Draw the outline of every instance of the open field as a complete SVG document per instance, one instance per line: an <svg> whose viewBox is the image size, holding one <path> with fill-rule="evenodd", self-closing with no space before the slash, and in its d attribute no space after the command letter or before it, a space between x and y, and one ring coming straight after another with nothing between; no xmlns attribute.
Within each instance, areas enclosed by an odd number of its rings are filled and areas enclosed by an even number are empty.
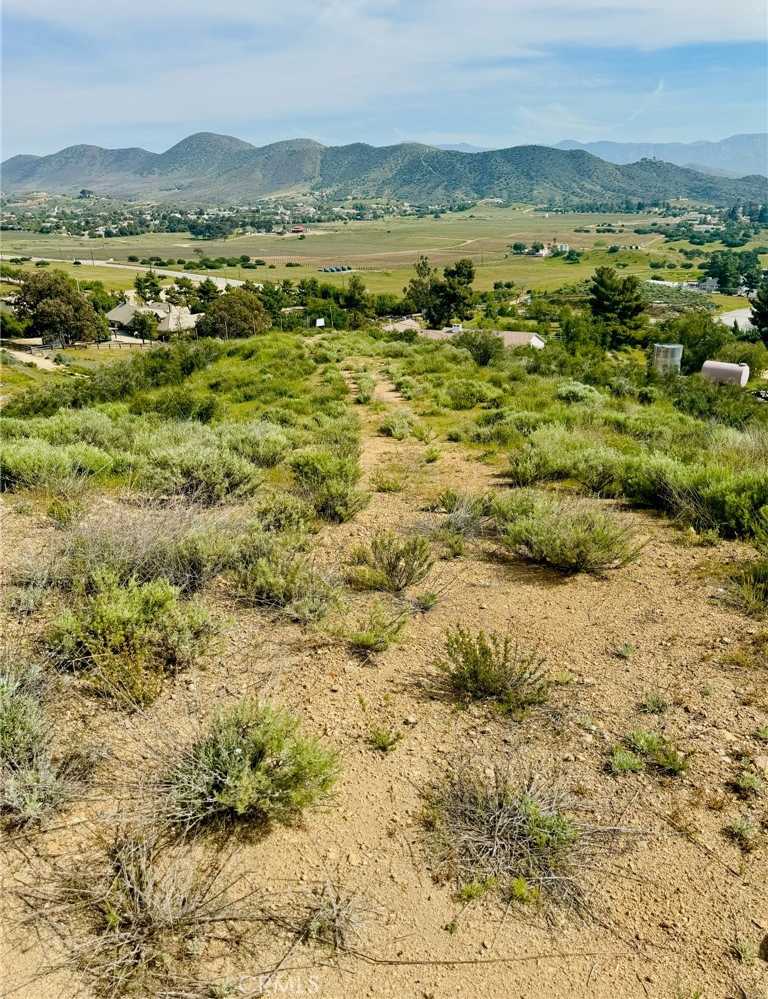
<svg viewBox="0 0 768 999"><path fill-rule="evenodd" d="M245 253L275 265L273 269L245 270L225 267L212 273L221 276L298 280L329 264L347 264L362 272L367 285L373 292L400 292L409 279L416 256L422 252L441 267L460 257L471 257L478 270L477 288L490 288L495 280L513 280L522 286L549 288L583 277L605 256L600 250L614 241L656 249L662 245L658 236L636 236L630 229L648 220L641 216L601 215L546 215L526 209L507 209L482 204L470 212L446 214L439 219L392 218L374 222L356 222L310 227L305 240L293 235L256 234L215 241L193 240L181 234L148 234L144 236L96 240L8 232L3 242L3 253L42 257L111 259L126 263L129 255L193 258L198 255L231 257ZM578 249L598 249L591 261L569 266L561 261L506 256L509 243L520 240L527 243L557 241L566 242ZM573 229L610 222L626 226L626 235L575 233ZM646 256L631 254L627 256L628 270L642 272ZM342 274L323 274L322 279L340 285L349 278ZM301 268L285 266L288 261L301 263ZM116 276L114 282L127 280ZM111 279L98 275L106 283Z"/></svg>
<svg viewBox="0 0 768 999"><path fill-rule="evenodd" d="M71 275L100 279L111 288L127 288L133 283L129 272L97 266L104 259L126 264L129 256L193 259L197 256L232 257L244 254L265 260L268 266L253 271L228 266L203 274L245 280L298 280L309 275L342 287L348 280L348 273L318 273L320 266L345 263L360 272L370 292L401 293L413 273L413 265L418 254L427 254L434 265L443 266L461 257L471 257L477 270L476 289L489 290L495 281L514 281L519 287L547 291L588 277L596 266L621 264L626 273L676 280L689 280L693 272L678 267L655 272L649 269L650 258L679 264L683 262L676 248L688 246L684 243L666 244L661 236L635 234L632 229L653 219L637 215L548 214L525 208L504 208L483 204L467 212L444 214L440 219L397 217L376 221L311 225L304 240L297 235L253 234L221 240L195 240L183 234L152 234L103 240L10 232L4 234L3 253L71 261L65 268ZM539 259L508 254L508 246L513 242L564 242L585 253L581 261L571 265L558 258ZM640 251L606 252L612 243L641 246ZM611 223L619 232L597 234L593 227ZM585 234L574 231L587 226L593 230ZM70 265L75 258L84 260L81 266Z"/></svg>
<svg viewBox="0 0 768 999"><path fill-rule="evenodd" d="M506 352L484 366L449 342L404 342L373 331L306 336L273 332L251 340L176 346L138 355L128 378L113 365L81 377L44 375L49 394L15 400L4 418L3 624L10 652L0 664L5 690L42 713L52 745L4 714L4 762L23 734L36 748L27 780L40 797L4 785L4 986L21 999L309 994L329 999L544 996L548 999L760 999L765 976L768 741L766 597L745 582L765 560L753 532L767 495L765 419L758 405L735 425L689 414L683 396L648 391L635 351L605 362L596 389L546 367L546 357ZM281 707L298 719L305 742L250 755L244 698ZM194 864L217 874L214 910L203 905L179 865ZM128 854L119 829L158 843L157 850ZM201 742L226 716L239 718L219 744ZM479 628L498 643L491 645L466 646ZM100 359L89 350L66 353L89 366ZM553 363L570 364L568 354L549 347Z"/></svg>

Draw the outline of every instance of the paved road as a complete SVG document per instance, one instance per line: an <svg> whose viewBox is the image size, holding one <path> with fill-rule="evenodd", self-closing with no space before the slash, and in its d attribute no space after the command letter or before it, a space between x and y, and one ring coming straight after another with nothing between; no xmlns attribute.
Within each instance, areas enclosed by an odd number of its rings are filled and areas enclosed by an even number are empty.
<svg viewBox="0 0 768 999"><path fill-rule="evenodd" d="M176 278L187 278L198 284L207 279L212 280L218 287L223 288L230 286L240 286L244 284L242 280L214 275L209 273L189 272L159 268L153 268L158 275ZM85 267L109 267L117 269L125 269L139 273L143 273L149 269L146 265L130 264L123 264L110 261L94 259L80 259L79 263ZM52 263L72 263L71 259L31 257L32 262L45 261ZM7 260L11 259L10 254L1 254L0 259Z"/></svg>
<svg viewBox="0 0 768 999"><path fill-rule="evenodd" d="M727 325L732 326L736 321L742 330L751 329L752 325L749 319L751 312L751 307L724 312L717 316L717 320Z"/></svg>

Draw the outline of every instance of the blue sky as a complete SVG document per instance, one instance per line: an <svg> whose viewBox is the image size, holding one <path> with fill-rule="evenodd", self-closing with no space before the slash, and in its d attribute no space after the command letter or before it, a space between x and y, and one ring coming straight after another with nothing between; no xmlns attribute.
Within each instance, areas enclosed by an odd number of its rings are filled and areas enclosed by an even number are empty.
<svg viewBox="0 0 768 999"><path fill-rule="evenodd" d="M434 143L466 142L493 147L574 139L690 141L766 129L767 88L765 0L745 0L729 5L698 0L475 0L232 0L220 5L204 0L4 0L2 158L22 152L45 153L79 142L163 150L194 130L226 132L259 144L302 135L332 144L359 141L382 145L410 139Z"/></svg>

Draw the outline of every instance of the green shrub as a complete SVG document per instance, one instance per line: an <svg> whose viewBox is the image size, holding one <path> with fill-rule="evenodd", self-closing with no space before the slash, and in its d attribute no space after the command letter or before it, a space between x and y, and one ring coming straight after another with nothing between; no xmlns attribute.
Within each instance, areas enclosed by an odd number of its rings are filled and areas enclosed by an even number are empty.
<svg viewBox="0 0 768 999"><path fill-rule="evenodd" d="M638 557L640 549L631 532L619 524L605 512L577 503L565 503L542 496L534 501L530 510L505 522L501 534L502 543L519 556L536 563L549 566L563 573L587 572L597 574L629 564Z"/></svg>
<svg viewBox="0 0 768 999"><path fill-rule="evenodd" d="M375 388L375 379L368 373L362 372L355 375L356 387L355 402L359 404L366 404L372 400Z"/></svg>
<svg viewBox="0 0 768 999"><path fill-rule="evenodd" d="M47 645L62 668L87 672L92 689L130 704L146 705L157 697L164 677L189 667L205 649L214 631L209 615L200 606L179 602L179 590L162 578L142 584L132 580L122 582L113 574L106 573L95 579L93 593L83 596L74 607L65 611L54 621L47 634Z"/></svg>
<svg viewBox="0 0 768 999"><path fill-rule="evenodd" d="M401 634L406 622L407 615L401 611L396 613L388 611L378 603L361 618L343 630L342 634L352 650L364 655L375 654L383 652L393 644Z"/></svg>
<svg viewBox="0 0 768 999"><path fill-rule="evenodd" d="M271 492L258 499L250 508L261 530L270 533L279 533L300 534L313 530L315 523L315 512L313 507L306 501L289 493L281 492Z"/></svg>
<svg viewBox="0 0 768 999"><path fill-rule="evenodd" d="M580 403L595 404L600 403L603 399L602 394L592 386L575 381L562 383L558 388L556 394L558 399L570 403Z"/></svg>
<svg viewBox="0 0 768 999"><path fill-rule="evenodd" d="M439 404L449 409L456 411L471 409L480 404L488 401L497 395L496 391L486 383L469 379L456 379L448 382L438 396Z"/></svg>
<svg viewBox="0 0 768 999"><path fill-rule="evenodd" d="M287 455L291 446L290 436L281 428L272 423L264 421L257 421L243 424L229 424L216 428L219 438L224 446L259 467L269 468L278 465Z"/></svg>
<svg viewBox="0 0 768 999"><path fill-rule="evenodd" d="M684 772L688 768L689 756L680 752L669 739L658 733L647 732L638 730L630 734L624 741L626 747L635 758L640 761L641 765L632 769L640 770L645 766L649 766L666 774L676 776ZM614 760L617 752L614 751Z"/></svg>
<svg viewBox="0 0 768 999"><path fill-rule="evenodd" d="M240 547L236 564L230 573L234 592L241 601L254 605L279 609L293 619L305 623L321 619L338 599L338 589L314 568L308 558L294 547L270 534L254 532Z"/></svg>
<svg viewBox="0 0 768 999"><path fill-rule="evenodd" d="M158 779L158 814L174 828L186 834L210 826L225 826L241 822L264 824L290 821L304 809L328 797L338 775L337 757L313 739L300 735L298 720L286 712L251 700L245 700L217 714L206 733L180 754Z"/></svg>
<svg viewBox="0 0 768 999"><path fill-rule="evenodd" d="M746 613L756 618L765 617L768 612L768 557L762 557L738 568L733 574L730 584L730 596L733 603Z"/></svg>
<svg viewBox="0 0 768 999"><path fill-rule="evenodd" d="M543 668L544 660L534 652L524 649L512 640L509 634L486 633L481 630L473 633L459 625L447 632L443 656L435 663L449 689L461 697L477 700L494 700L503 712L520 713L530 706L542 703L547 699L549 684Z"/></svg>
<svg viewBox="0 0 768 999"><path fill-rule="evenodd" d="M153 412L171 420L196 420L202 423L210 423L217 414L219 407L217 400L212 394L192 391L188 386L175 386L161 390L153 395L137 395L130 404L130 412L138 414Z"/></svg>
<svg viewBox="0 0 768 999"><path fill-rule="evenodd" d="M77 476L90 476L109 473L113 467L113 460L110 455L100 449L84 443L64 446L54 446L41 439L32 438L6 441L0 445L0 481L4 490L35 487L54 487L63 480Z"/></svg>
<svg viewBox="0 0 768 999"><path fill-rule="evenodd" d="M397 440L405 440L413 431L414 423L412 415L402 410L395 410L386 416L379 427L379 432L384 436L391 437Z"/></svg>
<svg viewBox="0 0 768 999"><path fill-rule="evenodd" d="M365 495L355 488L362 474L356 458L341 456L327 449L317 448L298 453L289 461L299 494L311 504L319 516L330 521L343 522L351 519L367 502Z"/></svg>
<svg viewBox="0 0 768 999"><path fill-rule="evenodd" d="M392 532L380 531L374 534L369 544L360 547L352 553L353 565L348 575L349 581L358 588L400 593L408 587L424 579L434 563L428 540L417 535L402 539Z"/></svg>
<svg viewBox="0 0 768 999"><path fill-rule="evenodd" d="M251 462L227 448L200 448L191 445L172 450L152 452L138 474L136 486L161 500L180 496L204 505L213 505L227 501L234 501L251 495L261 484L262 478Z"/></svg>

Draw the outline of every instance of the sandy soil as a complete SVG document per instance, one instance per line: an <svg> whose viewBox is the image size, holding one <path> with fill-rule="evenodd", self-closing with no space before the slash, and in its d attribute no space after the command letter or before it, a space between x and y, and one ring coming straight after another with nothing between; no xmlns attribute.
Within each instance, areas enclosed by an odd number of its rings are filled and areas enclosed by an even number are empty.
<svg viewBox="0 0 768 999"><path fill-rule="evenodd" d="M746 808L726 787L743 752L768 760L752 733L767 721L766 668L748 671L726 664L727 654L757 631L757 626L722 603L713 565L745 555L742 546L686 547L668 521L616 509L648 542L638 562L603 579L581 576L564 580L538 568L498 559L490 542L471 543L464 557L437 562L427 586L442 593L434 610L413 616L401 642L373 660L362 661L333 639L255 612L234 612L217 590L210 598L230 615L222 646L206 663L168 686L150 711L129 717L78 697L66 684L55 709L58 724L80 738L107 743L111 751L96 801L74 804L54 830L8 842L4 851L9 943L0 949L5 992L24 999L70 996L76 982L66 975L28 983L45 958L45 947L30 934L21 954L14 925L13 879L36 854L75 855L88 827L77 823L114 808L115 783L152 765L152 747L187 735L218 706L250 693L268 697L300 713L307 729L340 750L344 771L334 800L291 828L278 828L261 840L238 838L230 845L232 867L249 881L277 891L330 876L353 889L368 912L354 946L361 955L338 957L300 946L264 994L319 995L326 999L377 997L505 999L509 997L679 999L740 997L763 999L768 995L768 963L759 957L745 964L732 951L738 940L757 948L768 933L768 857L763 849L745 857L723 834L724 825ZM594 820L634 830L626 849L586 876L593 918L560 911L551 920L531 911L506 910L491 895L465 908L455 900L455 886L435 881L420 819L422 790L465 753L485 768L500 760L522 775L541 772L580 796ZM542 651L559 682L549 703L516 723L481 707L464 710L431 693L421 678L429 673L447 627L457 622L511 633ZM420 529L440 516L424 512L425 500L449 484L469 491L503 487L497 470L450 444L440 444L441 459L425 465L423 444L395 441L374 434L382 414L367 413L363 463L367 475L394 462L406 483L401 493L373 494L370 505L350 524L325 528L318 540L318 560L340 568L346 550L379 526ZM688 774L678 779L632 774L616 780L604 770L611 747L631 729L659 727L693 755ZM41 518L14 510L14 499L5 499L4 549L22 561L46 546L53 533ZM265 964L233 955L214 971L228 970L252 991ZM396 728L404 737L390 754L375 753L365 741L373 724ZM637 702L651 690L664 692L673 705L659 720L640 714ZM382 382L375 399L398 406L392 387ZM280 947L264 942L264 961ZM616 653L625 644L633 647L626 659ZM755 811L768 820L764 798Z"/></svg>

